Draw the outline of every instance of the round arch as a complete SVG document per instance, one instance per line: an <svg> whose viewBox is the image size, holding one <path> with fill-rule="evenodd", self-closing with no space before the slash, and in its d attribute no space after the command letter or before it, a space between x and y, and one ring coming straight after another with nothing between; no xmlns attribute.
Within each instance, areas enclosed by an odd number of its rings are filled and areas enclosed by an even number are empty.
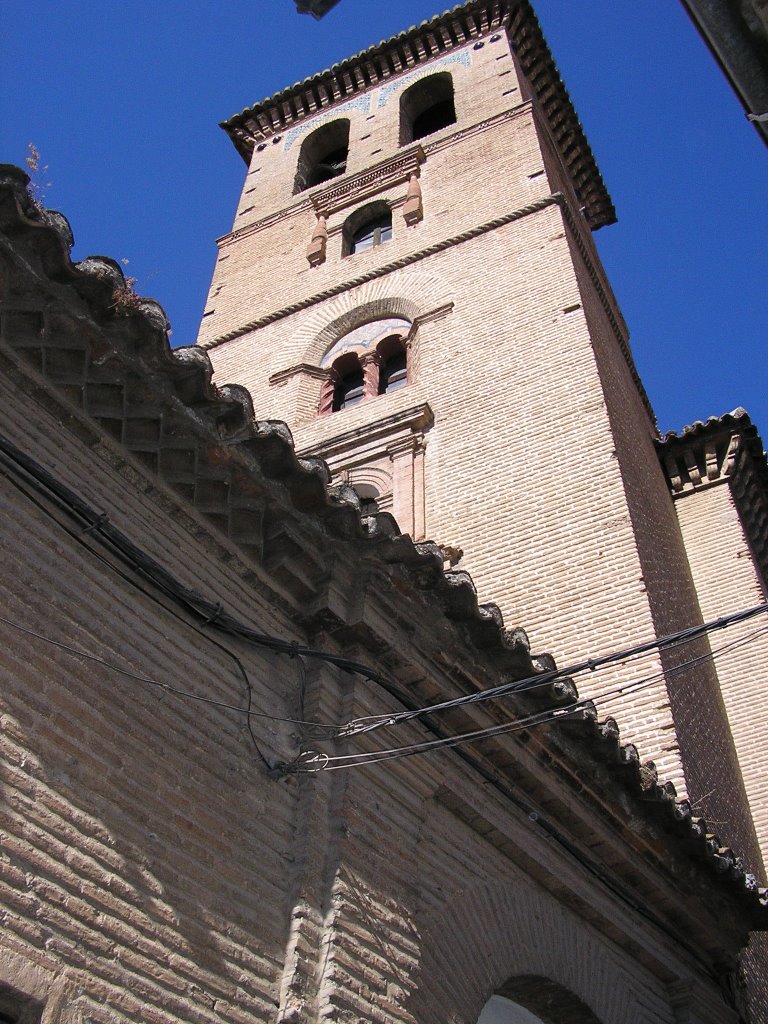
<svg viewBox="0 0 768 1024"><path fill-rule="evenodd" d="M423 954L418 980L409 1009L419 1024L440 1024L447 1019L454 1024L476 1024L488 1000L496 993L521 1004L547 1024L566 1020L573 1024L635 1024L638 1007L626 972L622 970L595 933L566 908L540 890L518 879L474 884L430 913L418 926ZM569 1014L553 1017L546 1000L566 999L570 1000ZM575 1007L583 1016L572 1015Z"/></svg>
<svg viewBox="0 0 768 1024"><path fill-rule="evenodd" d="M294 184L294 195L316 185L345 173L349 146L350 122L348 118L338 118L321 125L304 138L301 145Z"/></svg>
<svg viewBox="0 0 768 1024"><path fill-rule="evenodd" d="M286 356L296 362L317 366L327 349L343 335L364 323L378 318L399 317L414 321L441 308L452 308L454 296L445 277L418 264L404 269L396 274L396 279L374 280L350 287L332 298L316 304L296 321L291 330L292 344Z"/></svg>
<svg viewBox="0 0 768 1024"><path fill-rule="evenodd" d="M412 325L410 319L398 317L388 317L371 320L340 336L323 355L320 361L321 368L328 366L344 354L354 352L360 358L379 349L382 344L386 347L389 338L399 338L404 340L410 332Z"/></svg>
<svg viewBox="0 0 768 1024"><path fill-rule="evenodd" d="M369 488L376 491L379 496L391 495L392 485L392 473L386 469L376 466L363 465L358 467L352 467L348 472L348 483L357 489L361 488Z"/></svg>
<svg viewBox="0 0 768 1024"><path fill-rule="evenodd" d="M572 992L548 978L534 975L522 975L508 980L486 1003L478 1020L478 1024L564 1024L603 1024L593 1011Z"/></svg>
<svg viewBox="0 0 768 1024"><path fill-rule="evenodd" d="M304 352L303 361L312 365L320 365L323 358L336 342L356 329L374 321L390 319L406 320L411 322L423 311L418 304L409 298L399 297L392 297L364 302L342 313L331 320L315 335Z"/></svg>

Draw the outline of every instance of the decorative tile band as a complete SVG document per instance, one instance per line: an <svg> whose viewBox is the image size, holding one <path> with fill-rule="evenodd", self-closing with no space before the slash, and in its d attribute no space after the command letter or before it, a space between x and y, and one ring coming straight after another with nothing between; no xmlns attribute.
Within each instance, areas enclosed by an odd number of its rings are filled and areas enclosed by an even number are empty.
<svg viewBox="0 0 768 1024"><path fill-rule="evenodd" d="M300 137L311 132L324 123L342 118L350 111L354 109L366 112L369 110L371 97L369 93L335 106L319 115L311 117L295 127L288 130L284 136L283 149L286 153L291 149L295 141Z"/></svg>
<svg viewBox="0 0 768 1024"><path fill-rule="evenodd" d="M321 360L321 367L325 367L342 353L349 351L364 352L375 346L383 338L394 334L407 335L411 328L411 322L401 318L389 318L381 320L372 321L352 330L336 342Z"/></svg>
<svg viewBox="0 0 768 1024"><path fill-rule="evenodd" d="M392 93L423 78L429 77L444 67L453 64L459 64L470 67L472 62L471 50L467 49L448 55L426 66L400 76L379 89L377 107L384 107Z"/></svg>

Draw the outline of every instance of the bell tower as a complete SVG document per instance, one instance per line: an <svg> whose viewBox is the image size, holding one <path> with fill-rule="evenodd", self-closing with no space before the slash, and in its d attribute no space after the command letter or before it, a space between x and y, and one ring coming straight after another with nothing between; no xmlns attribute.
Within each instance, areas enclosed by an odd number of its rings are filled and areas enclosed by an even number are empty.
<svg viewBox="0 0 768 1024"><path fill-rule="evenodd" d="M249 168L232 231L223 238L198 342L208 350L219 383L234 381L250 389L259 418L283 419L292 429L299 454L322 454L337 481L356 486L365 516L392 512L402 531L440 545L451 571L469 571L482 600L499 605L509 625L524 625L536 650L552 649L561 665L700 623L701 615L669 489L655 452L655 421L630 353L627 330L597 254L591 233L614 221L613 205L528 0L473 0L245 110L223 125ZM715 672L706 660L694 670L683 665L709 649L705 639L682 650L653 653L578 681L580 694L601 699L660 772L719 821L746 803ZM747 822L737 844L757 862L754 837Z"/></svg>

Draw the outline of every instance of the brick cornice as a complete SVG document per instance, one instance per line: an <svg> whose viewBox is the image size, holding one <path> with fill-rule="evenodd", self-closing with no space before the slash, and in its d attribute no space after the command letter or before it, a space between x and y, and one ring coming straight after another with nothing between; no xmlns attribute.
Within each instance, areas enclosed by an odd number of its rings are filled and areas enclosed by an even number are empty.
<svg viewBox="0 0 768 1024"><path fill-rule="evenodd" d="M658 451L666 472L669 485L674 497L681 497L710 486L743 472L748 468L755 473L757 482L768 498L768 467L762 441L748 414L744 409L739 408L728 414L693 423L678 433L670 431L658 442Z"/></svg>
<svg viewBox="0 0 768 1024"><path fill-rule="evenodd" d="M278 385L284 383L293 377L299 375L321 380L327 380L331 372L331 368L325 368L307 363L299 363L272 374L269 378L269 385Z"/></svg>
<svg viewBox="0 0 768 1024"><path fill-rule="evenodd" d="M653 423L655 418L651 405L634 363L626 334L619 321L614 303L603 282L602 276L583 237L584 220L573 211L566 197L558 191L530 204L373 269L364 274L340 283L299 301L264 315L213 339L201 343L202 348L211 349L308 308L316 304L441 252L554 205L559 206L568 225L611 327L629 368L638 391Z"/></svg>
<svg viewBox="0 0 768 1024"><path fill-rule="evenodd" d="M317 213L328 216L343 208L365 200L392 186L407 180L414 173L418 174L425 157L424 150L418 145L373 166L313 193L311 203Z"/></svg>
<svg viewBox="0 0 768 1024"><path fill-rule="evenodd" d="M221 123L244 160L248 163L256 144L315 114L362 94L415 68L438 60L446 54L496 30L505 31L544 111L563 154L591 227L596 228L615 221L614 209L567 91L562 82L529 0L469 0L464 4L371 48L255 104Z"/></svg>
<svg viewBox="0 0 768 1024"><path fill-rule="evenodd" d="M306 457L320 454L327 459L332 457L335 453L356 445L363 441L369 441L375 439L384 439L402 430L422 431L430 427L434 420L434 415L428 403L415 405L374 421L346 430L324 439L316 444L298 450L299 457Z"/></svg>
<svg viewBox="0 0 768 1024"><path fill-rule="evenodd" d="M525 101L517 106L455 132L450 133L433 142L402 151L354 174L341 176L325 189L301 193L292 204L218 238L217 245L220 249L271 226L287 217L302 213L311 208L327 216L345 207L361 201L407 179L411 173L418 173L427 156L447 149L455 143L496 127L500 124L530 112L534 106L531 101ZM392 206L402 205L406 200L404 196L390 202ZM329 229L329 236L341 230L341 225Z"/></svg>
<svg viewBox="0 0 768 1024"><path fill-rule="evenodd" d="M211 349L275 322L356 287L418 262L423 259L537 212L564 201L562 194L558 193L544 197L535 202L426 247L321 291L289 305L273 311L238 327L216 338L200 343L202 348Z"/></svg>
<svg viewBox="0 0 768 1024"><path fill-rule="evenodd" d="M761 438L745 410L738 408L731 413L687 426L680 433L670 432L658 443L658 452L674 501L684 499L714 486L728 484L763 580L768 583L768 465Z"/></svg>

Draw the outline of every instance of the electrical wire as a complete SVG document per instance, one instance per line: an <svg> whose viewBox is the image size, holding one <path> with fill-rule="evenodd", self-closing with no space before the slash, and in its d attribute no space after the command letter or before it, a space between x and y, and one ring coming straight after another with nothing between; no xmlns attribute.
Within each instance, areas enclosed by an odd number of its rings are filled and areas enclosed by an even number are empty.
<svg viewBox="0 0 768 1024"><path fill-rule="evenodd" d="M228 647L163 603L153 591L144 586L134 577L107 558L86 539L94 531L90 528L77 530L71 529L51 514L51 510L18 480L8 474L4 474L11 484L15 487L41 512L54 520L63 532L116 575L138 590L146 597L204 639L206 643L220 650L231 659L244 684L246 697L246 708L202 696L147 677L137 677L108 662L101 660L102 664L114 671L148 683L153 683L174 694L237 711L245 715L246 725L251 742L262 765L270 773L273 769L273 761L265 756L261 749L253 729L252 718L259 717L297 725L300 729L302 738L310 736L317 739L330 738L338 732L336 726L290 719L253 711L253 689L248 673L241 659ZM94 660L100 660L87 653L50 641L73 654ZM4 620L20 629L24 628L8 620ZM48 639L32 632L27 631L41 639Z"/></svg>
<svg viewBox="0 0 768 1024"><path fill-rule="evenodd" d="M156 687L179 697L193 700L236 712L249 718L259 718L314 729L327 729L330 735L335 735L338 727L273 715L253 710L250 706L243 707L191 692L155 678L135 673L109 662L98 656L76 648L30 629L0 614L0 621L25 634L62 650L71 655L100 665L110 671L137 682Z"/></svg>
<svg viewBox="0 0 768 1024"><path fill-rule="evenodd" d="M221 605L211 602L184 586L111 524L106 514L97 512L7 439L0 435L0 461L17 473L22 472L45 497L81 525L83 535L93 533L129 567L200 620L203 626L215 626L250 643L258 644L294 657L320 660L379 684L416 716L428 714L429 710L416 707L408 693L381 673L354 660L260 633L245 626L223 611ZM676 936L665 923L649 910L552 824L542 817L493 769L470 752L457 746L457 754L484 779L490 783L587 871L640 915L687 948L699 960L697 951L688 945L683 936ZM669 643L672 638L660 638L597 661L589 660L581 667L559 670L502 687L503 692L546 685L558 678L585 670L595 671L598 664L633 656ZM160 686L177 695L221 706L248 716L271 718L301 725L300 721L282 719L252 710L250 703L246 709L191 693L150 678L127 673L138 681ZM728 622L718 620L692 631L698 635L740 620L731 616ZM765 605L740 613L743 619L768 609ZM491 699L492 691L484 691L479 699ZM70 648L71 653L82 654L96 661L102 660ZM318 727L313 723L307 723L312 728Z"/></svg>
<svg viewBox="0 0 768 1024"><path fill-rule="evenodd" d="M224 611L220 604L214 604L182 584L113 526L104 513L98 513L0 434L0 460L17 472L21 470L34 486L71 516L87 524L78 536L95 535L126 563L165 595L180 605L204 627L215 627L247 642L255 643L299 659L308 657L320 659L379 684L404 704L407 710L399 713L355 720L340 728L322 723L294 722L304 728L349 736L396 724L437 712L540 688L560 679L586 671L593 672L609 664L621 663L654 649L667 650L768 610L768 604L753 607L713 621L578 663L430 706L421 708L395 683L371 667L344 657L260 633L239 622ZM233 658L245 683L248 699L247 709L230 708L246 712L252 738L255 742L250 723L252 708L252 692L247 673L235 654L216 641L212 641ZM86 544L90 551L117 571L116 567ZM258 712L258 717L279 718Z"/></svg>
<svg viewBox="0 0 768 1024"><path fill-rule="evenodd" d="M392 748L336 756L316 751L304 751L295 761L277 766L277 770L287 773L312 773L375 764L381 761L416 755L438 749L449 748L465 743L529 729L536 726L560 721L586 710L593 710L617 700L629 693L635 693L647 688L659 680L689 669L706 661L715 660L723 654L748 644L768 633L767 625L719 648L670 668L596 696L533 714L524 718L455 735Z"/></svg>
<svg viewBox="0 0 768 1024"><path fill-rule="evenodd" d="M715 631L768 612L768 602L724 616L706 623L594 658L587 659L569 666L511 682L502 685L424 707L396 713L365 717L353 720L342 727L341 735L349 736L408 721L414 718L467 705L518 694L548 686L555 681L614 664L624 664L654 649L666 652Z"/></svg>
<svg viewBox="0 0 768 1024"><path fill-rule="evenodd" d="M709 972L711 968L700 956L696 948L689 943L684 935L678 933L652 911L629 890L586 853L524 798L517 794L508 781L482 759L476 756L470 751L457 746L456 754L525 816L532 825L569 855L587 872L627 906L683 948ZM733 641L717 651L718 655L752 640L768 631L766 627L755 631L747 637ZM714 656L712 652L691 660L695 663ZM681 671L691 665L681 665L677 668ZM332 765L326 770L336 770ZM665 674L657 673L656 678ZM324 758L328 755L317 755Z"/></svg>
<svg viewBox="0 0 768 1024"><path fill-rule="evenodd" d="M5 469L7 478L43 513L53 518L64 532L112 571L177 618L231 658L246 688L246 709L224 702L217 702L155 680L145 680L162 686L169 691L219 705L244 714L252 743L262 763L269 768L271 763L263 756L253 731L252 718L257 717L298 725L305 737L327 738L338 733L337 725L306 721L301 717L294 719L253 711L253 690L245 666L232 650L211 636L206 627L218 627L234 637L287 654L299 664L301 700L306 686L306 673L302 656L325 655L309 648L250 630L225 614L222 608L186 589L161 567L112 526L107 515L94 510L6 438L0 435L0 463ZM141 585L136 576L146 579L153 588L197 621L198 625L181 617L159 599L156 592ZM77 524L76 530L69 528L51 513L51 509L30 492L30 487ZM335 660L340 668L349 671L358 668L371 677L375 672L353 661L329 654L323 660ZM94 547L91 538L111 550L130 571L131 576ZM119 672L123 670L105 662L105 666Z"/></svg>
<svg viewBox="0 0 768 1024"><path fill-rule="evenodd" d="M346 672L357 674L393 689L399 689L395 683L376 669L350 658L270 635L251 628L228 613L220 603L214 602L184 585L160 564L135 544L111 523L107 514L98 512L4 436L0 435L0 463L15 473L22 472L27 482L79 523L84 533L96 537L134 571L138 573L167 596L180 604L203 625L211 626L251 643L294 657L299 656L324 661Z"/></svg>
<svg viewBox="0 0 768 1024"><path fill-rule="evenodd" d="M345 735L368 731L436 712L547 686L558 679L597 669L612 663L623 662L655 649L662 650L691 641L710 632L768 611L767 603L707 623L651 640L564 668L542 673L424 708L418 707L412 697L394 681L379 671L355 660L259 632L240 622L224 610L221 604L212 602L180 582L112 525L106 514L97 512L6 438L0 435L0 460L17 471L22 470L36 487L42 490L66 512L85 525L84 532L98 536L125 563L168 597L180 605L203 626L214 627L239 639L288 655L320 660L379 684L407 708L405 712L356 720L341 728Z"/></svg>
<svg viewBox="0 0 768 1024"><path fill-rule="evenodd" d="M459 735L382 751L362 752L356 755L341 755L335 758L320 753L321 770L356 766L356 762L334 764L346 759L359 758L361 764L370 764L400 756L406 756L444 747L452 747L465 742L529 729L535 726L559 721L575 715L584 710L593 710L615 701L630 692L634 693L647 688L659 680L715 658L726 651L742 646L768 632L767 626L744 638L734 641L715 652L699 656L671 668L597 696L539 712L523 718Z"/></svg>

